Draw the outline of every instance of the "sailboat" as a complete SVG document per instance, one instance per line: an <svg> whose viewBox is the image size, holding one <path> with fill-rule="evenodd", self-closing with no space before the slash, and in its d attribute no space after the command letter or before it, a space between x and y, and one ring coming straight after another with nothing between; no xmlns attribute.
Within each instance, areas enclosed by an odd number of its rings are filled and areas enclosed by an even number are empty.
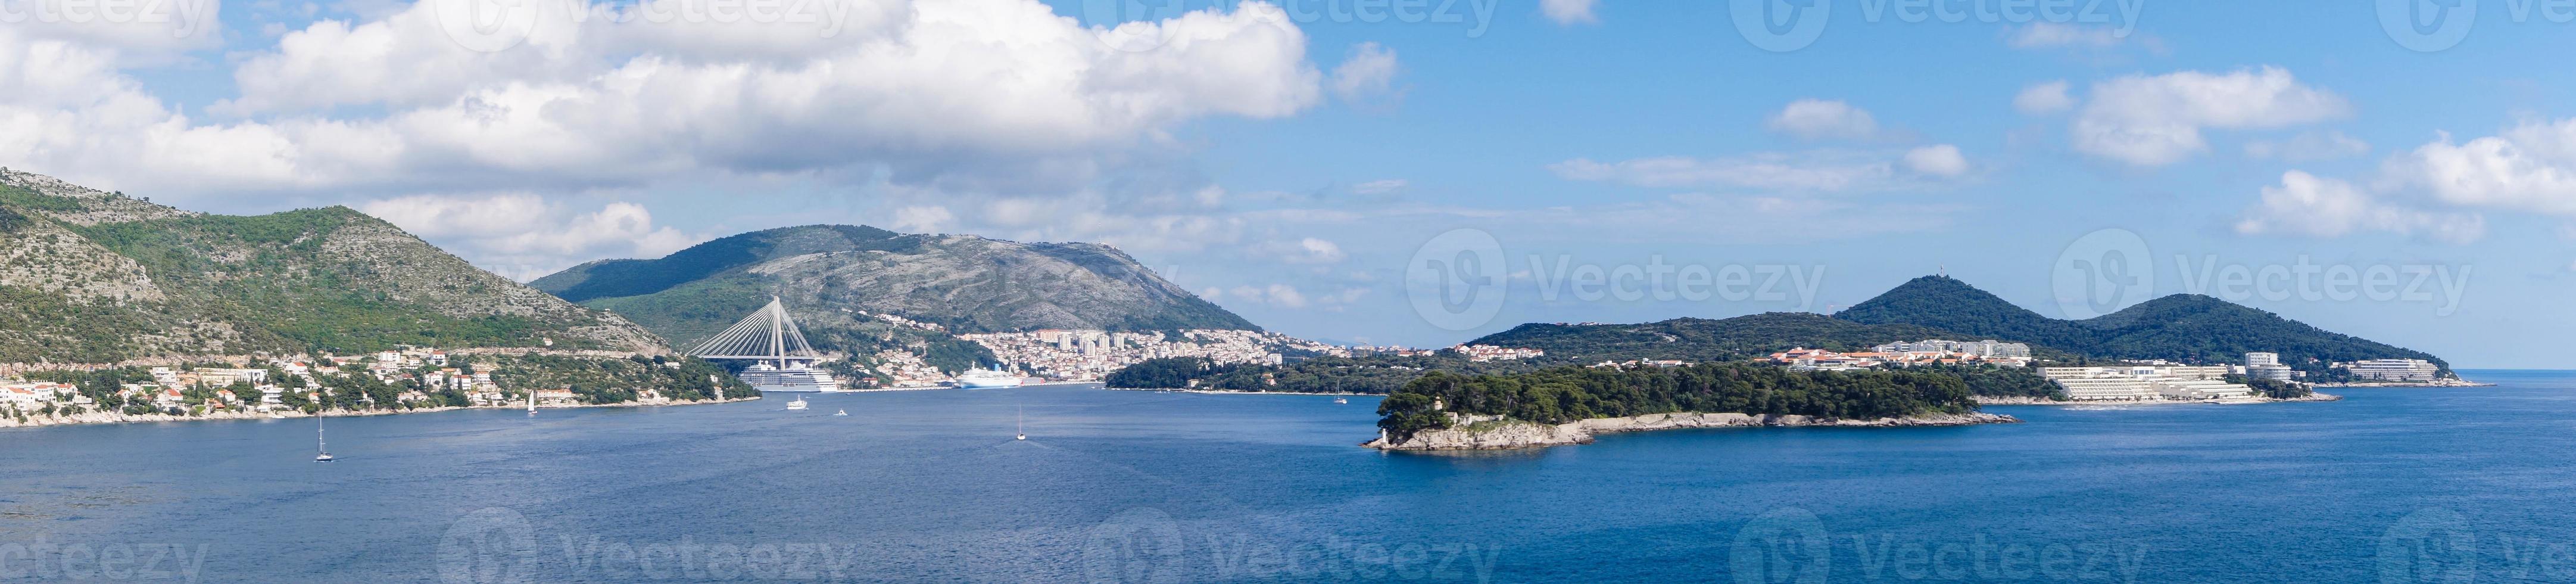
<svg viewBox="0 0 2576 584"><path fill-rule="evenodd" d="M537 399L537 395L534 390L530 390L527 415L532 416L538 415Z"/></svg>
<svg viewBox="0 0 2576 584"><path fill-rule="evenodd" d="M327 451L327 441L324 436L323 419L327 417L327 407L317 407L317 447L318 453L314 460L318 463L332 462L337 459Z"/></svg>
<svg viewBox="0 0 2576 584"><path fill-rule="evenodd" d="M786 409L790 411L800 411L808 409L809 405L800 395L796 400L789 403Z"/></svg>
<svg viewBox="0 0 2576 584"><path fill-rule="evenodd" d="M1026 441L1027 437L1025 430L1025 414L1023 406L1018 417L1018 432L1016 436L1016 440Z"/></svg>

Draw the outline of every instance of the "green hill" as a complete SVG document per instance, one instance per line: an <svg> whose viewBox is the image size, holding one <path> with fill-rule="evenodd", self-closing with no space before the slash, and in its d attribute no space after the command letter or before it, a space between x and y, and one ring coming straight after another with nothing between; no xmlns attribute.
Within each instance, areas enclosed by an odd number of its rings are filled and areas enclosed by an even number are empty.
<svg viewBox="0 0 2576 584"><path fill-rule="evenodd" d="M961 344L950 333L1075 329L1146 331L1185 329L1260 330L1249 322L1166 281L1112 247L1094 244L1019 243L962 235L906 235L865 226L817 225L766 230L717 239L655 260L626 259L591 262L531 282L534 287L589 306L615 311L686 349L779 296L817 348L857 355L898 348L932 357L943 368L961 368L990 353ZM944 332L897 326L868 314L886 314L943 326Z"/></svg>
<svg viewBox="0 0 2576 584"><path fill-rule="evenodd" d="M0 363L99 363L267 352L285 354L319 350L345 354L409 345L449 347L589 349L642 353L668 352L657 337L613 314L587 309L483 271L378 219L339 206L257 216L222 216L184 211L29 173L0 170Z"/></svg>
<svg viewBox="0 0 2576 584"><path fill-rule="evenodd" d="M2430 354L2332 332L2266 312L2206 296L2174 295L2145 302L2108 315L2080 321L2053 319L2019 307L1952 278L1927 275L1835 315L1839 319L1875 325L1917 325L2048 346L2093 357L2115 359L2163 359L2183 362L2241 364L2246 352L2280 353L2283 363L2302 370L2323 371L2327 362L2384 358L2413 358L2445 363Z"/></svg>

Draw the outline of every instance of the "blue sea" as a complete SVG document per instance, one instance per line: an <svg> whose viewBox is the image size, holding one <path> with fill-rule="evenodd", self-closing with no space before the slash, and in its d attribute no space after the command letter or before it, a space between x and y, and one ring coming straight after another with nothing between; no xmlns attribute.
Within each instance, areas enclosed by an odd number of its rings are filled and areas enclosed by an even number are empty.
<svg viewBox="0 0 2576 584"><path fill-rule="evenodd" d="M458 412L329 420L335 464L314 464L312 420L227 421L0 430L0 580L272 582L730 582L734 581L1125 582L1280 581L1548 582L2573 582L2576 570L2576 372L2465 371L2497 388L2344 390L2344 402L2235 406L1993 407L2029 423L1956 428L1702 430L1609 435L1595 444L1524 452L1442 455L1378 453L1355 445L1374 436L1374 399L1111 391L1084 386L817 396L812 411L785 412L783 399L710 406Z"/></svg>

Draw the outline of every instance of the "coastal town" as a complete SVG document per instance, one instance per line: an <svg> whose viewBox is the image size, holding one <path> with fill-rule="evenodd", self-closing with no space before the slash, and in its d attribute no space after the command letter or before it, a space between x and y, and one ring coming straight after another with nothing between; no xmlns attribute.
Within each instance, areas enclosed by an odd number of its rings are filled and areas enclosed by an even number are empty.
<svg viewBox="0 0 2576 584"><path fill-rule="evenodd" d="M24 376L56 379L32 381L20 377L0 381L0 424L27 425L63 420L88 420L118 416L210 416L303 415L311 412L326 388L355 402L340 407L406 410L477 407L524 407L532 402L539 407L564 407L590 404L593 400L569 387L519 387L474 364L477 359L499 359L489 352L459 353L424 347L405 348L355 355L288 356L164 366L27 372ZM652 389L637 389L636 401L651 404L670 400ZM103 371L120 373L116 383L108 387L88 375ZM657 361L659 367L678 368L679 361Z"/></svg>
<svg viewBox="0 0 2576 584"><path fill-rule="evenodd" d="M1189 330L1172 333L1050 329L1026 332L964 334L960 338L977 343L992 351L1003 364L1028 375L1056 381L1079 382L1099 381L1120 368L1151 359L1174 357L1202 357L1218 363L1281 364L1292 356L1353 356L1355 349L1315 342L1270 332L1235 330Z"/></svg>
<svg viewBox="0 0 2576 584"><path fill-rule="evenodd" d="M2128 402L2244 399L2258 393L2250 384L2229 381L2235 379L2308 384L2308 373L2281 362L2277 353L2257 352L2245 354L2241 365L2194 365L2153 360L2097 366L2042 366L2038 372L2063 390L2067 400L2081 402ZM2028 345L1988 340L1971 342L1932 339L1916 342L1898 342L1876 346L1865 352L1837 352L1818 349L1797 348L1770 355L1766 361L1800 370L1843 371L1934 365L1988 365L2020 368L2033 366L2034 358ZM2442 375L2442 367L2428 360L2398 358L2329 363L2328 368L2352 380L2335 385L2409 385L2446 386L2467 384Z"/></svg>

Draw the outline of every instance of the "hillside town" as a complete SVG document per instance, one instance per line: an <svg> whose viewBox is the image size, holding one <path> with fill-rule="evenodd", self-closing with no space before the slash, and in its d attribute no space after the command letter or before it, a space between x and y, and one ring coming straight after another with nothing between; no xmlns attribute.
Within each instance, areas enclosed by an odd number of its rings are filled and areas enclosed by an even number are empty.
<svg viewBox="0 0 2576 584"><path fill-rule="evenodd" d="M2026 368L2033 358L2029 345L1988 340L1971 342L1930 339L1917 342L1897 342L1877 346L1866 352L1841 353L1819 349L1796 348L1771 355L1768 360L1800 370L1844 371L1877 368L1928 365L1987 364Z"/></svg>
<svg viewBox="0 0 2576 584"><path fill-rule="evenodd" d="M992 351L1006 366L1030 375L1058 381L1099 381L1120 368L1150 359L1173 357L1202 357L1221 363L1282 364L1289 355L1350 357L1354 350L1269 332L1234 330L1186 330L1173 334L1150 332L1112 332L1096 330L1062 330L1051 329L1026 332L964 334L959 338L978 343Z"/></svg>

